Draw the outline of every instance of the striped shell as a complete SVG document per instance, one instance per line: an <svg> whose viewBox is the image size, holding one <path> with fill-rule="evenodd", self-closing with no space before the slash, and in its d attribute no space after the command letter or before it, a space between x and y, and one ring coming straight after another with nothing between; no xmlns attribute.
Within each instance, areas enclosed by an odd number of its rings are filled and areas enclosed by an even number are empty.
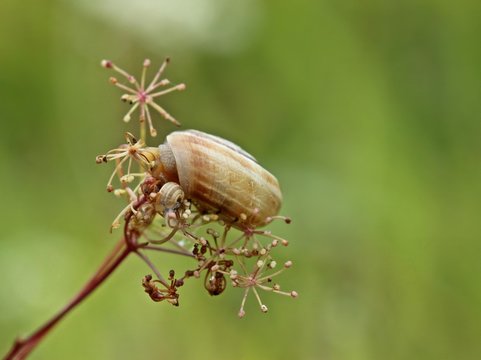
<svg viewBox="0 0 481 360"><path fill-rule="evenodd" d="M265 225L267 217L276 215L280 209L282 198L278 182L276 178L256 162L255 158L233 143L222 138L194 130L174 132L167 136L167 142L174 156L179 183L184 191L187 198L191 199L201 210L211 213L218 213L223 220L234 222L242 218L243 222L248 225L258 226Z"/></svg>

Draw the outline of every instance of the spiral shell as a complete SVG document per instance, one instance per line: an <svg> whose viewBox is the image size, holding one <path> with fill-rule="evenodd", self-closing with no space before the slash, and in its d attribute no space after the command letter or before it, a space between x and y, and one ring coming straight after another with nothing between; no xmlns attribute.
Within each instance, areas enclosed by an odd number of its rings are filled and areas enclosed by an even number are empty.
<svg viewBox="0 0 481 360"><path fill-rule="evenodd" d="M159 146L160 158L164 160L163 168L171 169L175 166L179 183L185 193L186 197L192 200L201 210L211 213L217 213L221 218L234 224L240 220L247 225L260 226L265 224L268 217L276 215L280 209L282 197L277 179L257 163L255 158L233 143L219 137L194 130L174 132L167 136L166 143L170 149L172 155L168 154L165 144Z"/></svg>
<svg viewBox="0 0 481 360"><path fill-rule="evenodd" d="M156 205L156 210L162 213L166 211L173 211L179 208L181 204L184 199L184 193L180 185L174 182L168 182L162 186L159 192L158 197L158 201Z"/></svg>

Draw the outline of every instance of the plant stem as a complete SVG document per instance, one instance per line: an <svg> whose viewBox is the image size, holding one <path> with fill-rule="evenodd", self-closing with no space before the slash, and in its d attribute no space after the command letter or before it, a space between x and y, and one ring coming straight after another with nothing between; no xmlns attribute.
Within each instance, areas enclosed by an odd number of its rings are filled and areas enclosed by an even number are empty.
<svg viewBox="0 0 481 360"><path fill-rule="evenodd" d="M28 355L41 341L50 331L55 325L59 322L72 310L84 300L108 278L112 273L125 259L135 248L129 246L125 246L125 240L121 239L96 272L80 291L75 295L69 303L28 337L24 339L17 339L14 343L9 353L5 356L4 360L18 360L25 359Z"/></svg>

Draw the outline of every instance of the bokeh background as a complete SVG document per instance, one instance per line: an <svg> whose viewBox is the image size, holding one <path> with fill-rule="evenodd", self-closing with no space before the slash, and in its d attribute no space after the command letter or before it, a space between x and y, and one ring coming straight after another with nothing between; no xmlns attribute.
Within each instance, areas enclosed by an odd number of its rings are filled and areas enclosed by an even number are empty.
<svg viewBox="0 0 481 360"><path fill-rule="evenodd" d="M127 108L119 100L120 92L108 83L109 72L99 66L100 60L109 57L136 75L146 56L158 66L166 55L173 58L165 76L174 81L187 83L188 91L163 97L163 104L185 126L225 136L254 154L281 182L285 200L282 212L294 218L292 225L276 225L274 230L292 241L288 249L277 252L278 260L293 259L294 267L283 275L280 283L301 293L296 300L265 293L263 298L271 311L263 315L250 297L245 319L236 318L242 292L232 288L214 299L203 290L201 281L191 281L182 290L181 307L151 303L138 283L147 270L136 258L129 259L92 297L63 321L34 352L31 359L223 359L479 359L481 355L481 191L480 133L481 127L481 2L466 0L453 1L301 0L295 2L199 0L79 1L69 0L33 1L1 0L0 5L0 182L2 204L0 218L0 352L5 354L15 336L31 332L66 302L84 283L121 234L109 235L109 225L123 204L104 190L112 167L95 165L94 157L122 142L124 130L136 131L137 126L120 121ZM160 141L174 127L156 118ZM168 270L178 260L167 255L158 259Z"/></svg>

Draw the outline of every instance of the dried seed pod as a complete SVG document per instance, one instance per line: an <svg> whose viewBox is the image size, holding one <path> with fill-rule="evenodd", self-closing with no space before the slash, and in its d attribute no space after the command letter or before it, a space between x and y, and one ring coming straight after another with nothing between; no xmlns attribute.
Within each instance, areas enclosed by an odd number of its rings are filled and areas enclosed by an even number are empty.
<svg viewBox="0 0 481 360"><path fill-rule="evenodd" d="M204 280L204 285L205 289L209 292L210 295L215 296L220 295L225 289L227 285L227 283L225 277L222 273L218 272L213 273L209 270L206 274L206 276Z"/></svg>

